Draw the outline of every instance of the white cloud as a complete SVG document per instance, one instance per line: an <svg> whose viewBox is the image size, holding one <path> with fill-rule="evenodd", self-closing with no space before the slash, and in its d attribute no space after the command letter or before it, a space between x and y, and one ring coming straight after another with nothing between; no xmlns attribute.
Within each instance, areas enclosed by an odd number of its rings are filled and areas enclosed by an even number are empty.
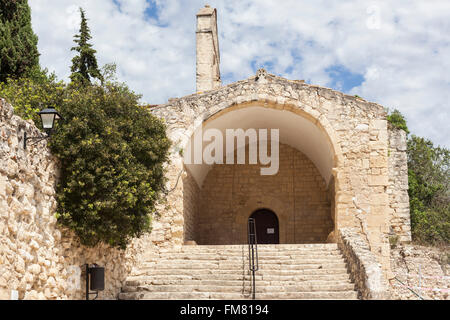
<svg viewBox="0 0 450 320"><path fill-rule="evenodd" d="M222 74L233 81L244 79L252 75L258 67L265 65L270 72L292 79L304 79L312 83L327 86L342 84L342 78L334 81L326 69L334 65L341 65L351 72L364 75L365 81L349 92L391 108L397 108L406 115L412 133L430 138L437 144L450 146L450 92L450 2L445 0L425 1L358 1L238 0L212 1L211 6L218 8ZM66 80L70 73L72 38L79 28L79 5L85 9L100 64L117 62L120 80L126 81L132 89L143 94L143 100L149 103L164 103L168 98L191 94L195 89L195 14L205 4L201 0L155 0L152 5L158 7L158 20L145 18L144 12L150 5L144 0L118 0L121 9L111 0L31 0L33 27L38 36L42 64Z"/></svg>

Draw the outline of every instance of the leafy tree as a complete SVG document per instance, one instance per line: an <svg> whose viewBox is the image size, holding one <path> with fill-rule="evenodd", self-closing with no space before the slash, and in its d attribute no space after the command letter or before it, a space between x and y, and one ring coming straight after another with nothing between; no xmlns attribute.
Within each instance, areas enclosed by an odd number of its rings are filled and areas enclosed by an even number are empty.
<svg viewBox="0 0 450 320"><path fill-rule="evenodd" d="M441 147L435 147L431 141L423 138L413 135L408 137L407 145L408 173L410 208L412 235L413 241L424 244L438 245L450 243L450 208L449 173L449 150ZM388 115L387 119L392 126L399 129L403 129L408 135L409 133L405 117L396 109Z"/></svg>
<svg viewBox="0 0 450 320"><path fill-rule="evenodd" d="M17 78L24 76L31 70L39 67L39 55L37 45L38 37L33 33L31 22L31 11L29 6L27 0L0 0L0 82L5 82L8 77Z"/></svg>
<svg viewBox="0 0 450 320"><path fill-rule="evenodd" d="M75 36L75 42L79 45L71 49L79 53L72 61L72 83L69 85L57 80L54 74L49 75L46 70L41 71L39 67L33 68L23 77L0 82L0 96L4 97L14 105L16 113L27 119L38 120L37 111L46 107L55 106L64 117L64 121L57 124L58 128L50 140L50 148L60 163L60 176L56 195L58 202L57 216L60 223L70 228L77 234L84 245L93 246L101 242L117 247L125 248L129 240L151 230L151 221L150 216L163 189L165 180L163 165L167 160L170 142L166 136L165 125L138 103L140 96L131 91L126 85L115 81L115 64L105 65L102 74L98 68L95 56L96 52L88 42L91 38L83 10L80 9L82 21L79 35ZM6 1L0 0L2 13L9 7L10 2ZM91 84L92 78L100 79L101 83ZM22 1L13 0L11 3L19 5Z"/></svg>
<svg viewBox="0 0 450 320"><path fill-rule="evenodd" d="M65 119L51 141L50 147L60 161L60 179L57 189L58 208L57 213L60 222L75 231L84 245L93 246L100 242L119 247L124 248L130 239L150 230L150 216L165 182L163 164L166 160L170 143L166 135L163 123L138 104L139 96L132 92L123 84L109 82L104 85L79 86L73 85L68 87L66 101L60 109Z"/></svg>
<svg viewBox="0 0 450 320"><path fill-rule="evenodd" d="M91 83L91 78L96 78L103 82L103 78L98 67L97 60L95 56L96 50L94 50L89 42L91 39L90 30L87 24L87 20L85 16L85 12L80 7L81 23L79 32L80 33L74 36L74 42L78 45L70 49L78 53L72 60L71 75L70 77L73 82L79 82L85 85Z"/></svg>
<svg viewBox="0 0 450 320"><path fill-rule="evenodd" d="M46 69L41 71L36 68L29 76L16 79L9 78L6 82L0 82L0 97L5 98L14 107L15 113L25 119L33 119L36 125L41 125L38 112L47 107L55 107L57 110L62 103L64 98L65 90L66 85L61 81L57 81L55 73L49 74Z"/></svg>
<svg viewBox="0 0 450 320"><path fill-rule="evenodd" d="M448 244L450 241L450 216L449 165L450 158L448 149L440 147L435 147L431 141L412 135L408 140L408 165L409 187L410 207L413 239L418 242L432 244Z"/></svg>
<svg viewBox="0 0 450 320"><path fill-rule="evenodd" d="M58 127L49 141L51 150L60 161L60 176L56 195L58 202L57 216L60 223L74 231L84 245L93 246L101 242L124 249L129 240L151 230L151 222L150 215L164 187L165 182L163 165L166 160L170 143L165 132L165 127L161 120L150 114L147 109L138 104L139 96L131 91L125 84L114 82L114 64L104 67L104 77L108 80L102 85L83 85L79 83L68 85L57 81L54 76L43 73L30 78L11 81L0 85L0 96L5 97L14 104L16 112L26 118L38 120L35 111L50 105L55 106L64 117L64 121L57 122Z"/></svg>

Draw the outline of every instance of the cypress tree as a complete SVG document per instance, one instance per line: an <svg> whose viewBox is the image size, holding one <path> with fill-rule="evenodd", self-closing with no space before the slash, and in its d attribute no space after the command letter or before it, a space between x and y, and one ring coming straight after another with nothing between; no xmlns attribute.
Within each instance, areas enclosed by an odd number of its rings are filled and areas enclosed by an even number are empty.
<svg viewBox="0 0 450 320"><path fill-rule="evenodd" d="M31 11L27 0L0 0L0 82L4 82L8 77L17 78L24 76L29 71L33 68L39 66L39 53L37 47L38 37L33 33L31 22Z"/></svg>
<svg viewBox="0 0 450 320"><path fill-rule="evenodd" d="M91 78L96 78L102 81L103 80L99 69L95 55L96 51L88 41L92 38L90 34L90 30L87 24L87 21L84 10L80 7L81 21L79 34L74 36L74 42L78 45L70 49L79 53L72 60L71 75L70 77L73 82L79 82L85 85L91 83Z"/></svg>

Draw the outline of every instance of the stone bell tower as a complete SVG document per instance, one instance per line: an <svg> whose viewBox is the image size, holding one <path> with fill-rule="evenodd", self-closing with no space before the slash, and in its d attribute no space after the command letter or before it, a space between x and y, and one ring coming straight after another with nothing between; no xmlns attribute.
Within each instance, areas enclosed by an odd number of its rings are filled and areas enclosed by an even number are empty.
<svg viewBox="0 0 450 320"><path fill-rule="evenodd" d="M217 25L217 10L207 5L197 13L196 46L196 92L203 92L219 88L221 86L220 69L220 58Z"/></svg>

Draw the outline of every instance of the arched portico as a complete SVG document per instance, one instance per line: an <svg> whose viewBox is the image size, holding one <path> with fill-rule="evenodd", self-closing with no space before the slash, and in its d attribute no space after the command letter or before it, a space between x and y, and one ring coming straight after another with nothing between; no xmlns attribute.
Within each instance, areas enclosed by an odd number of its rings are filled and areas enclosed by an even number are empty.
<svg viewBox="0 0 450 320"><path fill-rule="evenodd" d="M228 113L253 107L283 112L299 119L300 123L307 123L318 133L315 146L323 146L309 149L304 145L294 145L287 135L280 134L280 142L298 151L313 163L327 189L332 225L331 229L336 231L343 227L355 228L368 239L373 252L380 256L383 265L388 265L389 245L387 238L389 231L389 218L402 213L403 201L400 207L395 195L399 193L404 194L397 185L397 180L390 180L388 169L388 131L385 111L382 106L329 89L307 84L302 81L293 81L258 71L257 75L207 92L169 100L168 104L155 107L151 112L166 121L168 134L174 145L168 170L168 187L173 188L167 200L170 205L164 210L169 212L156 233L158 241L165 238L172 243L180 244L187 240L195 240L195 235L198 229L196 212L201 209L201 193L202 183L211 172L212 167L196 168L186 166L183 160L187 147L197 128L203 128L216 119L225 119ZM297 142L307 140L311 131L299 131L292 127L291 132L296 132ZM232 123L239 124L245 119L259 119L255 117L241 117ZM282 117L270 117L271 123L278 120ZM335 240L332 232L328 240ZM307 124L299 128L308 128Z"/></svg>
<svg viewBox="0 0 450 320"><path fill-rule="evenodd" d="M247 218L254 210L265 207L276 212L280 219L280 243L304 243L325 242L333 228L335 202L334 185L330 188L330 181L334 182L334 175L339 158L335 151L340 146L333 146L333 142L326 130L327 124L322 124L326 118L317 119L303 110L289 106L257 101L236 104L205 118L191 134L191 138L184 149L185 168L191 181L185 184L195 184L185 204L185 219L190 222L190 231L185 233L185 240L194 240L201 244L219 244L246 243ZM258 169L261 165L248 165L248 153L252 145L246 140L246 164L224 164L193 163L196 139L210 129L214 129L226 137L226 129L256 129L279 130L280 153L279 158L280 172L273 176L262 177L258 176ZM224 159L228 151L224 142ZM203 143L203 151L208 143ZM235 156L239 151L234 148ZM200 204L195 207L194 202Z"/></svg>

